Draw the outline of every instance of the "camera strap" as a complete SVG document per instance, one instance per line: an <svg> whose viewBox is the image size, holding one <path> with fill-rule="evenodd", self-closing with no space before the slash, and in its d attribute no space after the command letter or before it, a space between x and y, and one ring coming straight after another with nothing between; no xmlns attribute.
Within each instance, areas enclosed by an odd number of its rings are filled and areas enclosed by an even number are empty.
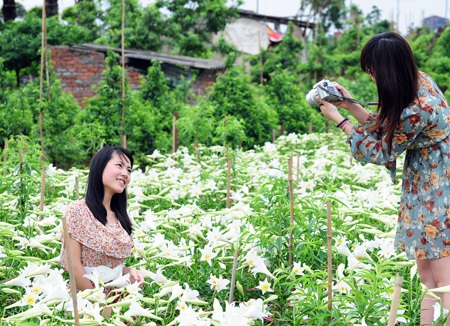
<svg viewBox="0 0 450 326"><path fill-rule="evenodd" d="M348 98L343 96L337 96L339 97L343 100L345 100L352 103L356 103L362 105L378 105L378 102L365 102L357 100L352 98ZM329 91L329 90L321 85L318 85L319 88L323 90L330 95L336 96L337 95L330 92Z"/></svg>

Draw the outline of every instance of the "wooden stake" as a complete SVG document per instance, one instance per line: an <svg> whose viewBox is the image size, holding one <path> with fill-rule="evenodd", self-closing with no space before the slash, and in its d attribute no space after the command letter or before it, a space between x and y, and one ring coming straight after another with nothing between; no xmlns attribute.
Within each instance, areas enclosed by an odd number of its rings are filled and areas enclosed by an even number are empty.
<svg viewBox="0 0 450 326"><path fill-rule="evenodd" d="M79 181L77 175L75 178L75 187L76 199L79 200Z"/></svg>
<svg viewBox="0 0 450 326"><path fill-rule="evenodd" d="M39 114L39 129L41 146L41 150L40 161L44 161L45 159L44 151L45 147L44 146L43 123L43 111L42 107L43 103L43 80L44 70L46 51L46 41L47 43L46 36L47 36L46 31L46 19L45 0L44 0L42 10L42 26L41 49L41 56L40 79L39 100L39 104L40 109Z"/></svg>
<svg viewBox="0 0 450 326"><path fill-rule="evenodd" d="M283 136L284 135L285 129L284 124L282 124L280 128L280 135Z"/></svg>
<svg viewBox="0 0 450 326"><path fill-rule="evenodd" d="M124 47L125 41L125 37L124 33L125 25L125 0L122 0L122 17L121 40L121 44L122 78L122 113L121 118L122 140L122 147L126 149L127 145L126 143L125 124L125 100L126 96L125 87L125 45Z"/></svg>
<svg viewBox="0 0 450 326"><path fill-rule="evenodd" d="M8 142L8 138L5 138L4 151L3 160L6 164L7 158Z"/></svg>
<svg viewBox="0 0 450 326"><path fill-rule="evenodd" d="M226 144L226 149L227 171L227 181L226 204L226 209L230 208L231 204L231 162L229 152L229 146L230 145ZM237 244L235 244L235 247L233 261L232 277L231 281L230 290L229 303L231 304L233 302L235 285L238 260L238 254L239 250Z"/></svg>
<svg viewBox="0 0 450 326"><path fill-rule="evenodd" d="M328 264L327 262L328 268L328 310L331 311L332 309L332 237L331 216L331 201L327 201L327 234L328 256Z"/></svg>
<svg viewBox="0 0 450 326"><path fill-rule="evenodd" d="M310 134L313 132L313 127L312 123L309 123L308 127L309 131L309 135Z"/></svg>
<svg viewBox="0 0 450 326"><path fill-rule="evenodd" d="M389 316L388 326L394 326L396 322L398 307L401 294L401 290L403 285L403 277L401 276L397 276L396 278L393 297L391 306Z"/></svg>
<svg viewBox="0 0 450 326"><path fill-rule="evenodd" d="M172 152L174 153L177 151L178 147L178 131L177 127L178 113L176 112L174 112L173 119L173 141Z"/></svg>
<svg viewBox="0 0 450 326"><path fill-rule="evenodd" d="M42 166L41 184L40 203L40 210L41 214L39 216L39 220L42 220L43 216L42 212L44 211L44 207L45 191L46 167L44 166L46 165Z"/></svg>
<svg viewBox="0 0 450 326"><path fill-rule="evenodd" d="M235 246L233 261L232 277L231 281L230 290L229 303L231 304L233 301L234 297L234 293L236 278L237 269L238 257L238 246L236 243Z"/></svg>
<svg viewBox="0 0 450 326"><path fill-rule="evenodd" d="M226 202L226 207L227 209L230 208L231 202L231 161L229 155L229 147L227 143L226 147L226 151L227 169L227 183Z"/></svg>
<svg viewBox="0 0 450 326"><path fill-rule="evenodd" d="M293 239L294 217L294 209L293 188L292 166L292 155L288 160L288 177L289 189L290 211L290 222L289 243L289 265L292 270L293 264Z"/></svg>
<svg viewBox="0 0 450 326"><path fill-rule="evenodd" d="M263 85L264 83L263 72L264 66L262 54L262 50L260 40L260 34L258 31L258 45L260 49L259 57L260 65L260 84Z"/></svg>
<svg viewBox="0 0 450 326"><path fill-rule="evenodd" d="M80 325L78 310L77 299L77 291L74 272L73 267L73 263L71 258L70 249L70 239L66 219L64 216L62 220L63 226L64 239L66 258L68 266L69 277L70 277L71 294L73 305L74 317L76 326Z"/></svg>

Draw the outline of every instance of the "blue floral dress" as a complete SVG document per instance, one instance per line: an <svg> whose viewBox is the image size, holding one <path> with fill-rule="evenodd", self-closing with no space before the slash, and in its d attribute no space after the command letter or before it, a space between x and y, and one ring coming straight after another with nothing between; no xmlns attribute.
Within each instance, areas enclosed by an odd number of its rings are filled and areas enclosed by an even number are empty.
<svg viewBox="0 0 450 326"><path fill-rule="evenodd" d="M357 160L386 166L390 171L392 179L395 183L396 163L396 158L406 150L402 184L402 191L395 242L395 247L399 250L406 252L407 257L411 259L432 259L450 256L450 112L445 97L432 79L421 71L418 98L402 111L400 120L394 132L392 143L392 151L389 155L384 139L377 132L368 132L367 128L374 122L376 115L371 113L369 118L364 124L353 129L348 140L353 155Z"/></svg>

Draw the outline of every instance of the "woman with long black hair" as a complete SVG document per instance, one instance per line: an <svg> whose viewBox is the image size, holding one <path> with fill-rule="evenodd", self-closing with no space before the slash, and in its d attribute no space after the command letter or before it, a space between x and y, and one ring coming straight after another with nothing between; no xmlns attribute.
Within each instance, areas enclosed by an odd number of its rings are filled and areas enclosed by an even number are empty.
<svg viewBox="0 0 450 326"><path fill-rule="evenodd" d="M396 249L406 253L407 257L416 260L421 282L429 289L450 285L450 112L445 97L434 81L426 74L418 70L410 46L402 36L396 33L388 32L377 35L369 40L361 52L360 63L362 70L368 73L377 87L378 95L378 105L376 114L366 111L361 105L347 101L332 103L320 100L320 108L324 116L338 125L347 135L352 154L357 160L387 166L395 183L396 169L396 158L406 150L402 181L402 191L395 242ZM426 294L422 300L420 325L432 325L433 317L433 306L437 301ZM354 126L341 115L334 104L348 110L358 122L358 126ZM450 309L450 294L444 293L440 295L444 309ZM345 97L351 97L348 91L340 85L335 84Z"/></svg>
<svg viewBox="0 0 450 326"><path fill-rule="evenodd" d="M69 232L70 254L73 264L77 290L83 290L95 287L93 283L83 275L90 274L93 269L100 266L104 266L111 269L120 269L118 274L130 274L130 282L144 283L143 274L133 268L123 266L124 260L130 256L133 247L132 230L132 225L127 212L127 199L126 188L131 180L131 171L133 164L133 158L127 150L121 147L105 146L97 152L91 162L85 198L69 203L65 216ZM61 257L61 267L66 270L68 269L64 236Z"/></svg>

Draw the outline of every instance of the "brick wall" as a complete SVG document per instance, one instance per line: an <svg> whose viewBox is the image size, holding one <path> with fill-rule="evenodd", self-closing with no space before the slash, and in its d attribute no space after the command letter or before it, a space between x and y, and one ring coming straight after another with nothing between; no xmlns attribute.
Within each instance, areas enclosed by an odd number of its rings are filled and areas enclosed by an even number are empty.
<svg viewBox="0 0 450 326"><path fill-rule="evenodd" d="M105 69L105 54L101 52L86 50L77 48L77 49L67 46L56 46L51 48L51 59L57 78L61 80L61 87L67 91L72 93L80 105L84 107L85 101L95 95L93 89L104 77L102 73ZM208 87L212 85L216 79L217 74L222 70L201 70L191 88L196 95L204 95ZM133 89L139 89L141 80L146 72L141 69L138 69L132 66L126 66L128 74L129 85Z"/></svg>
<svg viewBox="0 0 450 326"><path fill-rule="evenodd" d="M56 75L61 81L62 88L72 93L80 105L84 105L85 101L94 95L94 88L104 77L102 72L105 70L105 54L100 52L78 49L74 49L68 46L59 46L55 47L51 47L51 59ZM139 88L140 72L131 67L128 69L128 75L130 86L133 90Z"/></svg>

